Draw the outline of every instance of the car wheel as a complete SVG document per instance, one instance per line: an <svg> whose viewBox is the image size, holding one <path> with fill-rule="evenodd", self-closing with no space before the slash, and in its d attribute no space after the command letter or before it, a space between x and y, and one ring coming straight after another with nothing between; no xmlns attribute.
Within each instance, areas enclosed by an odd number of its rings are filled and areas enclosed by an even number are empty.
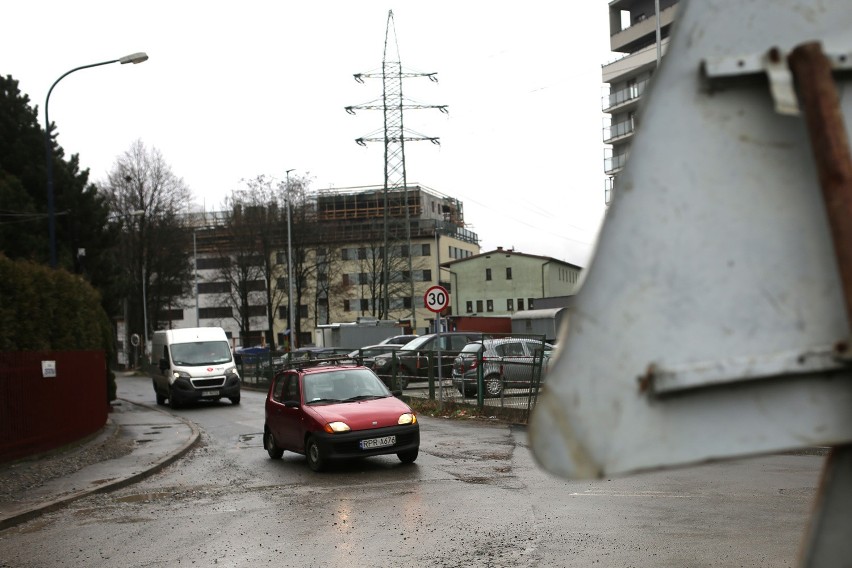
<svg viewBox="0 0 852 568"><path fill-rule="evenodd" d="M241 399L239 395L235 396L230 398L231 403L234 405L239 405Z"/></svg>
<svg viewBox="0 0 852 568"><path fill-rule="evenodd" d="M314 438L310 437L306 444L306 456L307 462L311 470L318 472L323 470L325 466L325 460L321 450L318 444Z"/></svg>
<svg viewBox="0 0 852 568"><path fill-rule="evenodd" d="M402 463L407 464L413 463L417 459L419 451L419 448L414 448L414 449L401 452L397 453L397 456Z"/></svg>
<svg viewBox="0 0 852 568"><path fill-rule="evenodd" d="M264 446L268 454L271 459L280 459L283 454L283 449L279 448L276 443L273 435L270 429L267 427L264 432Z"/></svg>
<svg viewBox="0 0 852 568"><path fill-rule="evenodd" d="M396 382L396 386L399 390L403 390L407 388L409 382L408 378L411 373L404 365L400 365L397 371Z"/></svg>
<svg viewBox="0 0 852 568"><path fill-rule="evenodd" d="M501 377L500 375L492 375L484 378L484 383L485 393L491 397L498 397L502 393L503 387Z"/></svg>
<svg viewBox="0 0 852 568"><path fill-rule="evenodd" d="M170 387L168 399L169 405L172 409L176 409L180 408L180 403L177 398L174 394L174 389Z"/></svg>

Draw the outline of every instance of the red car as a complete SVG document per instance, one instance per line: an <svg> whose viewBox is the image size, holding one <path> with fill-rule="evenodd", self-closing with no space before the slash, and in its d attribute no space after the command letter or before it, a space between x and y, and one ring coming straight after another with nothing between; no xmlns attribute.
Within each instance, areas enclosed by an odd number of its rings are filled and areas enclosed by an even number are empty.
<svg viewBox="0 0 852 568"><path fill-rule="evenodd" d="M377 376L369 369L363 366L331 364L317 366L283 370L275 376L270 387L265 404L264 446L271 459L280 459L285 450L304 454L311 469L318 472L334 460L349 459L395 453L404 464L416 461L419 450L419 427L416 416L409 406L394 396Z"/></svg>

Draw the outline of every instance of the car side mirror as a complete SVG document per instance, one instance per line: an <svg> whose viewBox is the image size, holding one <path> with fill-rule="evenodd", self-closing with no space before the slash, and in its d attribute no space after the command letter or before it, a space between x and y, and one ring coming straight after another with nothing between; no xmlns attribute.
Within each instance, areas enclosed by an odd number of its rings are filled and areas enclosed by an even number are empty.
<svg viewBox="0 0 852 568"><path fill-rule="evenodd" d="M168 361L164 358L159 359L159 368L161 372L165 372L169 367Z"/></svg>
<svg viewBox="0 0 852 568"><path fill-rule="evenodd" d="M298 408L299 406L299 402L294 400L284 401L284 406L290 408Z"/></svg>
<svg viewBox="0 0 852 568"><path fill-rule="evenodd" d="M403 395L403 391L401 390L393 390L391 392L393 396L399 398Z"/></svg>

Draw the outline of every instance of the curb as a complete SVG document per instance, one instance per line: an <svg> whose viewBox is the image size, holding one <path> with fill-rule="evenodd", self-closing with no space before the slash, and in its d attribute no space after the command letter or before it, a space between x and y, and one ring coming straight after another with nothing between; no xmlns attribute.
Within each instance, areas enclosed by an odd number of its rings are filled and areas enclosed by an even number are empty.
<svg viewBox="0 0 852 568"><path fill-rule="evenodd" d="M179 420L191 429L191 435L188 441L181 447L162 458L143 471L93 487L80 490L72 494L60 497L4 519L0 519L0 531L4 530L33 519L39 516L59 509L76 500L98 493L105 493L125 487L146 478L163 469L184 455L197 444L200 437L200 431L194 423L180 416L171 414L153 406L118 398L124 403L139 406L162 413ZM111 436L115 436L122 426L112 423L116 426ZM105 428L112 421L109 417Z"/></svg>

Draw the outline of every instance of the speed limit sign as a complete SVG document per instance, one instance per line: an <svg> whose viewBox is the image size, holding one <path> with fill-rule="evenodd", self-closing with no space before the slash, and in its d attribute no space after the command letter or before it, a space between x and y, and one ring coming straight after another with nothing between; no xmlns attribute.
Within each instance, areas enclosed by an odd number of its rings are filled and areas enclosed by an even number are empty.
<svg viewBox="0 0 852 568"><path fill-rule="evenodd" d="M424 295L424 303L426 308L431 311L437 313L441 312L449 306L449 293L443 286L436 285L429 288Z"/></svg>

